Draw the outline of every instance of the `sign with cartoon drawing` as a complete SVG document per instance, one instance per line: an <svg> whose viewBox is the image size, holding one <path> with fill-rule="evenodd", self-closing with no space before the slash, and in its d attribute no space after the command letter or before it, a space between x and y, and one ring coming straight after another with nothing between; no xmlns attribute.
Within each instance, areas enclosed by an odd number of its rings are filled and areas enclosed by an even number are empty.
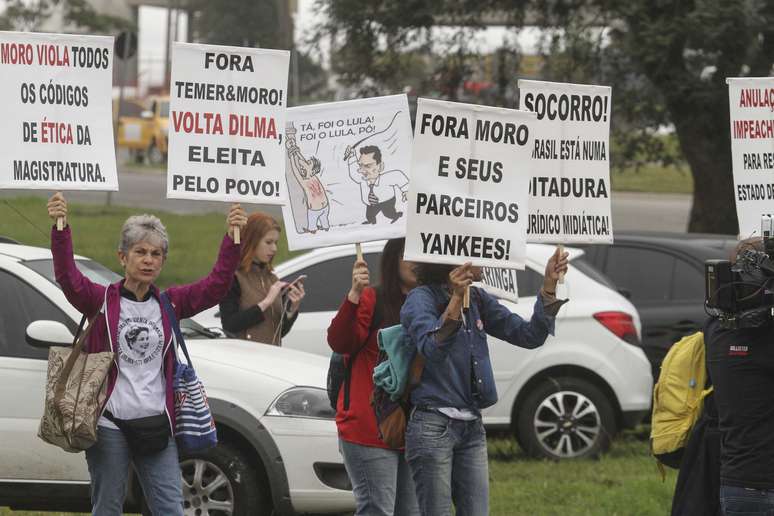
<svg viewBox="0 0 774 516"><path fill-rule="evenodd" d="M285 178L289 200L283 211L289 246L292 250L401 237L405 235L405 213L410 173L412 137L407 97L403 95L389 96L290 108L287 113Z"/></svg>

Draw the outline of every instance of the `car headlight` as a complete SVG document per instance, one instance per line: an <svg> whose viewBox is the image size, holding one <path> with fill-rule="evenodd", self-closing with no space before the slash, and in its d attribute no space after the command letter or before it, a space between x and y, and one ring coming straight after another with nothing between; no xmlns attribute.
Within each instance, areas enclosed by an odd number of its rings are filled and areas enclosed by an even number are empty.
<svg viewBox="0 0 774 516"><path fill-rule="evenodd" d="M324 419L335 419L335 411L331 408L326 389L310 387L294 387L280 394L269 407L266 413L267 416L285 416Z"/></svg>

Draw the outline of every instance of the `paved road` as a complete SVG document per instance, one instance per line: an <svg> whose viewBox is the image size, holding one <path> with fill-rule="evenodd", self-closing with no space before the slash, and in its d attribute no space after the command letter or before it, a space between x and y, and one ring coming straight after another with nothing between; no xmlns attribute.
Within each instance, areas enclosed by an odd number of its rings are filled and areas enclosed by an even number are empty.
<svg viewBox="0 0 774 516"><path fill-rule="evenodd" d="M686 231L692 202L692 196L683 194L663 194L620 192L614 192L612 199L613 231L648 230L678 232L682 233Z"/></svg>
<svg viewBox="0 0 774 516"><path fill-rule="evenodd" d="M655 194L616 192L612 198L614 231L639 230L652 230L682 232L686 231L691 202L690 195L672 194ZM166 174L149 171L140 172L125 170L120 173L120 191L112 193L111 202L116 205L131 206L150 211L161 210L184 214L189 213L216 212L225 213L226 203L166 199ZM107 193L71 192L66 195L71 201L95 203L106 203ZM0 190L0 197L27 195L49 196L50 192L46 191L18 190ZM278 218L282 215L279 207L271 206L245 205L249 211L260 208Z"/></svg>

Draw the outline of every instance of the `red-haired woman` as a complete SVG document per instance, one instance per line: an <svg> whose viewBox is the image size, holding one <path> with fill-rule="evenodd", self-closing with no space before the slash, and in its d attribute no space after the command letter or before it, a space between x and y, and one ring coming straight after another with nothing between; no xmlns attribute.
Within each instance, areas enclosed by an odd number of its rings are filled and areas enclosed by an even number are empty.
<svg viewBox="0 0 774 516"><path fill-rule="evenodd" d="M281 227L273 217L258 211L250 216L242 234L240 265L235 275L236 280L225 298L220 302L220 315L223 328L228 334L244 339L280 346L281 338L288 333L296 318L299 306L305 294L303 284L299 281L291 285L279 280L273 272L272 261L277 252L277 248Z"/></svg>

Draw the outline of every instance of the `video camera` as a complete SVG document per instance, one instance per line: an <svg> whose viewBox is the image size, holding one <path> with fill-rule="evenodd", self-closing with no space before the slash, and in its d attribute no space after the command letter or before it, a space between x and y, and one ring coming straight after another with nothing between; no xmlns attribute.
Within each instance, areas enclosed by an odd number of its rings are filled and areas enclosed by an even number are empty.
<svg viewBox="0 0 774 516"><path fill-rule="evenodd" d="M774 220L771 216L763 215L761 225L762 240L751 242L749 247L740 251L734 264L727 260L706 260L705 265L705 285L706 289L705 308L710 315L718 317L722 327L729 329L756 328L770 325L774 319L774 291L770 288L774 282Z"/></svg>

